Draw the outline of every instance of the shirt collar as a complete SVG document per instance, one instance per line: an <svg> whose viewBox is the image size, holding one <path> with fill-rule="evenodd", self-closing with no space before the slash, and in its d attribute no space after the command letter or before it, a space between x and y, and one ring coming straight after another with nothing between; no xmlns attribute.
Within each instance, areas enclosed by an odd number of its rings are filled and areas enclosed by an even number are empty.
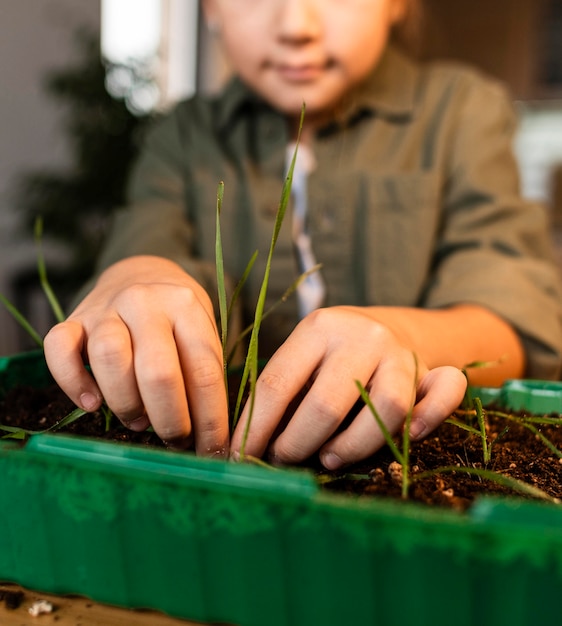
<svg viewBox="0 0 562 626"><path fill-rule="evenodd" d="M374 112L388 119L410 117L414 111L416 86L418 78L418 66L404 54L390 45L383 54L377 67L366 80L351 93L342 105L341 117L348 120L355 115L364 111Z"/></svg>
<svg viewBox="0 0 562 626"><path fill-rule="evenodd" d="M336 122L343 123L365 112L377 114L390 120L409 118L413 114L418 71L417 65L404 54L392 46L388 46L376 68L366 80L348 95L336 115ZM218 112L218 123L221 130L226 129L244 109L255 112L257 108L271 109L259 96L252 91L237 77L233 77L224 88L217 100Z"/></svg>

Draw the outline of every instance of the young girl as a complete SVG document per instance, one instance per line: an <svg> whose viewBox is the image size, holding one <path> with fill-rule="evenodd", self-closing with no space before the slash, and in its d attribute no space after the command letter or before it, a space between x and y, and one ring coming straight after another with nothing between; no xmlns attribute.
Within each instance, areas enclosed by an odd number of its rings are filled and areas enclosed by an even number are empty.
<svg viewBox="0 0 562 626"><path fill-rule="evenodd" d="M302 104L306 104L292 214L284 222L273 264L269 304L277 301L304 266L321 263L308 294L298 294L267 319L259 343L271 357L260 377L246 453L285 463L299 462L318 451L323 464L331 470L366 457L383 445L383 437L367 407L343 430L338 428L359 397L355 380L362 382L391 433L399 431L413 400L412 438L427 436L459 403L466 387L460 368L474 361L494 362L493 366L469 371L472 383L495 385L510 377L556 378L560 373L562 344L557 273L550 259L545 217L540 209L521 200L511 143L515 117L503 88L472 70L448 65L417 65L389 44L391 30L405 19L415 0L204 0L207 23L220 39L236 75L217 98L199 97L184 102L152 128L131 179L129 206L118 214L94 284L67 321L54 327L45 339L46 359L57 382L79 406L94 411L104 399L124 424L137 431L152 425L163 440L176 447L194 446L198 454L238 456L247 409L230 442L220 343L216 325L214 248L217 183L226 183L222 222L225 267L235 285L255 249L261 252L243 296L242 318L248 323L259 290L291 144L295 140ZM281 423L287 406L296 396L301 400L288 423ZM89 362L95 380L83 366Z"/></svg>

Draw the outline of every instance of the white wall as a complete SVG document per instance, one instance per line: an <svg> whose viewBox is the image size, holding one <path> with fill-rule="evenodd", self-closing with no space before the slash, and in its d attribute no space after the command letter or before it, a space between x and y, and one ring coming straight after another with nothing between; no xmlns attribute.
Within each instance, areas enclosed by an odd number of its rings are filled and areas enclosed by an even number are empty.
<svg viewBox="0 0 562 626"><path fill-rule="evenodd" d="M61 124L61 112L57 108L57 103L49 99L43 89L41 82L45 72L71 63L74 52L73 37L75 28L86 23L98 29L100 21L99 0L0 0L0 290L11 298L9 276L20 267L33 266L35 262L34 249L32 243L18 238L16 228L18 217L14 212L10 195L17 176L25 172L42 168L63 167L69 160L65 136ZM20 349L18 328L10 316L0 306L0 355L10 354Z"/></svg>

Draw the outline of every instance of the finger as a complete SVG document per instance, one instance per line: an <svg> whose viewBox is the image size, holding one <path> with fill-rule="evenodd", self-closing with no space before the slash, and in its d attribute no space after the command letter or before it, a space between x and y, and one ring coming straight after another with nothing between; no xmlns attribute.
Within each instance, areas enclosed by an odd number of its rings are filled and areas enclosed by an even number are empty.
<svg viewBox="0 0 562 626"><path fill-rule="evenodd" d="M272 460L279 463L296 463L305 460L320 448L336 431L358 400L359 393L355 380L359 379L362 384L366 383L372 371L372 363L365 364L361 371L351 373L336 354L335 359L330 359L323 364L314 382L304 397L282 433L272 443L270 453Z"/></svg>
<svg viewBox="0 0 562 626"><path fill-rule="evenodd" d="M135 430L143 430L149 425L144 406L136 381L130 330L124 321L118 317L109 317L104 319L92 329L87 339L85 348L89 363L98 385L108 406L124 425Z"/></svg>
<svg viewBox="0 0 562 626"><path fill-rule="evenodd" d="M418 400L414 408L410 428L410 436L413 441L423 438L433 430L442 422L449 417L454 410L461 404L467 387L467 380L462 371L454 367L445 366L431 369L422 379L418 387Z"/></svg>
<svg viewBox="0 0 562 626"><path fill-rule="evenodd" d="M406 358L383 362L379 366L368 391L374 407L391 435L399 431L413 403L416 371L415 363L409 353ZM320 460L327 469L334 470L368 457L385 444L385 437L369 407L365 406L358 414L348 428L328 442L320 451Z"/></svg>
<svg viewBox="0 0 562 626"><path fill-rule="evenodd" d="M82 356L84 344L84 331L82 326L78 321L68 320L54 326L44 338L44 352L47 365L55 381L74 403L79 407L89 412L97 410L103 402L102 394L94 379L85 367Z"/></svg>
<svg viewBox="0 0 562 626"><path fill-rule="evenodd" d="M305 386L317 368L319 359L315 350L311 348L304 351L289 337L268 362L257 380L254 405L247 439L244 443L246 454L258 457L262 457L274 433L286 412L291 402ZM231 451L235 457L240 453L248 420L250 419L250 403L247 402L232 437ZM295 362L300 366L295 368Z"/></svg>
<svg viewBox="0 0 562 626"><path fill-rule="evenodd" d="M222 351L215 325L202 309L195 314L177 321L174 328L174 332L178 348L180 366L183 373L185 389L188 400L190 417L194 433L196 452L201 455L210 456L227 456L229 445L229 432L228 405L225 382Z"/></svg>

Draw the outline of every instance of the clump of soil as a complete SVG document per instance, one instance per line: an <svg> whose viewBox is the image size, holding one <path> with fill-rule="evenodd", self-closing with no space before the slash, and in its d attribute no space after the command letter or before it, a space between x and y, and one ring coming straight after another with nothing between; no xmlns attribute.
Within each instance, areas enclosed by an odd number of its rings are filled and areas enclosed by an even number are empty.
<svg viewBox="0 0 562 626"><path fill-rule="evenodd" d="M481 438L450 424L444 423L426 439L411 445L410 459L413 481L410 491L410 500L428 505L466 510L479 494L517 495L510 488L475 476L459 473L444 473L417 480L416 474L447 466L462 466L492 470L539 488L554 498L562 498L562 459L537 436L519 423L496 416L490 410L487 417L487 439L493 443L490 462L484 466ZM395 461L389 449L385 447L372 457L338 473L326 473L313 458L308 464L319 476L326 489L348 493L361 498L374 496L401 498L401 486ZM9 391L0 403L0 424L31 430L47 429L73 410L74 406L56 385L42 390L19 387ZM86 415L59 431L80 435L153 446L164 446L154 432L137 433L124 428L117 419L113 418L110 430L106 429L105 417L99 412ZM558 449L562 451L562 425L535 425Z"/></svg>
<svg viewBox="0 0 562 626"><path fill-rule="evenodd" d="M6 608L10 610L14 610L18 608L21 604L23 602L24 594L21 590L15 590L4 588L0 588L0 602L3 602Z"/></svg>

